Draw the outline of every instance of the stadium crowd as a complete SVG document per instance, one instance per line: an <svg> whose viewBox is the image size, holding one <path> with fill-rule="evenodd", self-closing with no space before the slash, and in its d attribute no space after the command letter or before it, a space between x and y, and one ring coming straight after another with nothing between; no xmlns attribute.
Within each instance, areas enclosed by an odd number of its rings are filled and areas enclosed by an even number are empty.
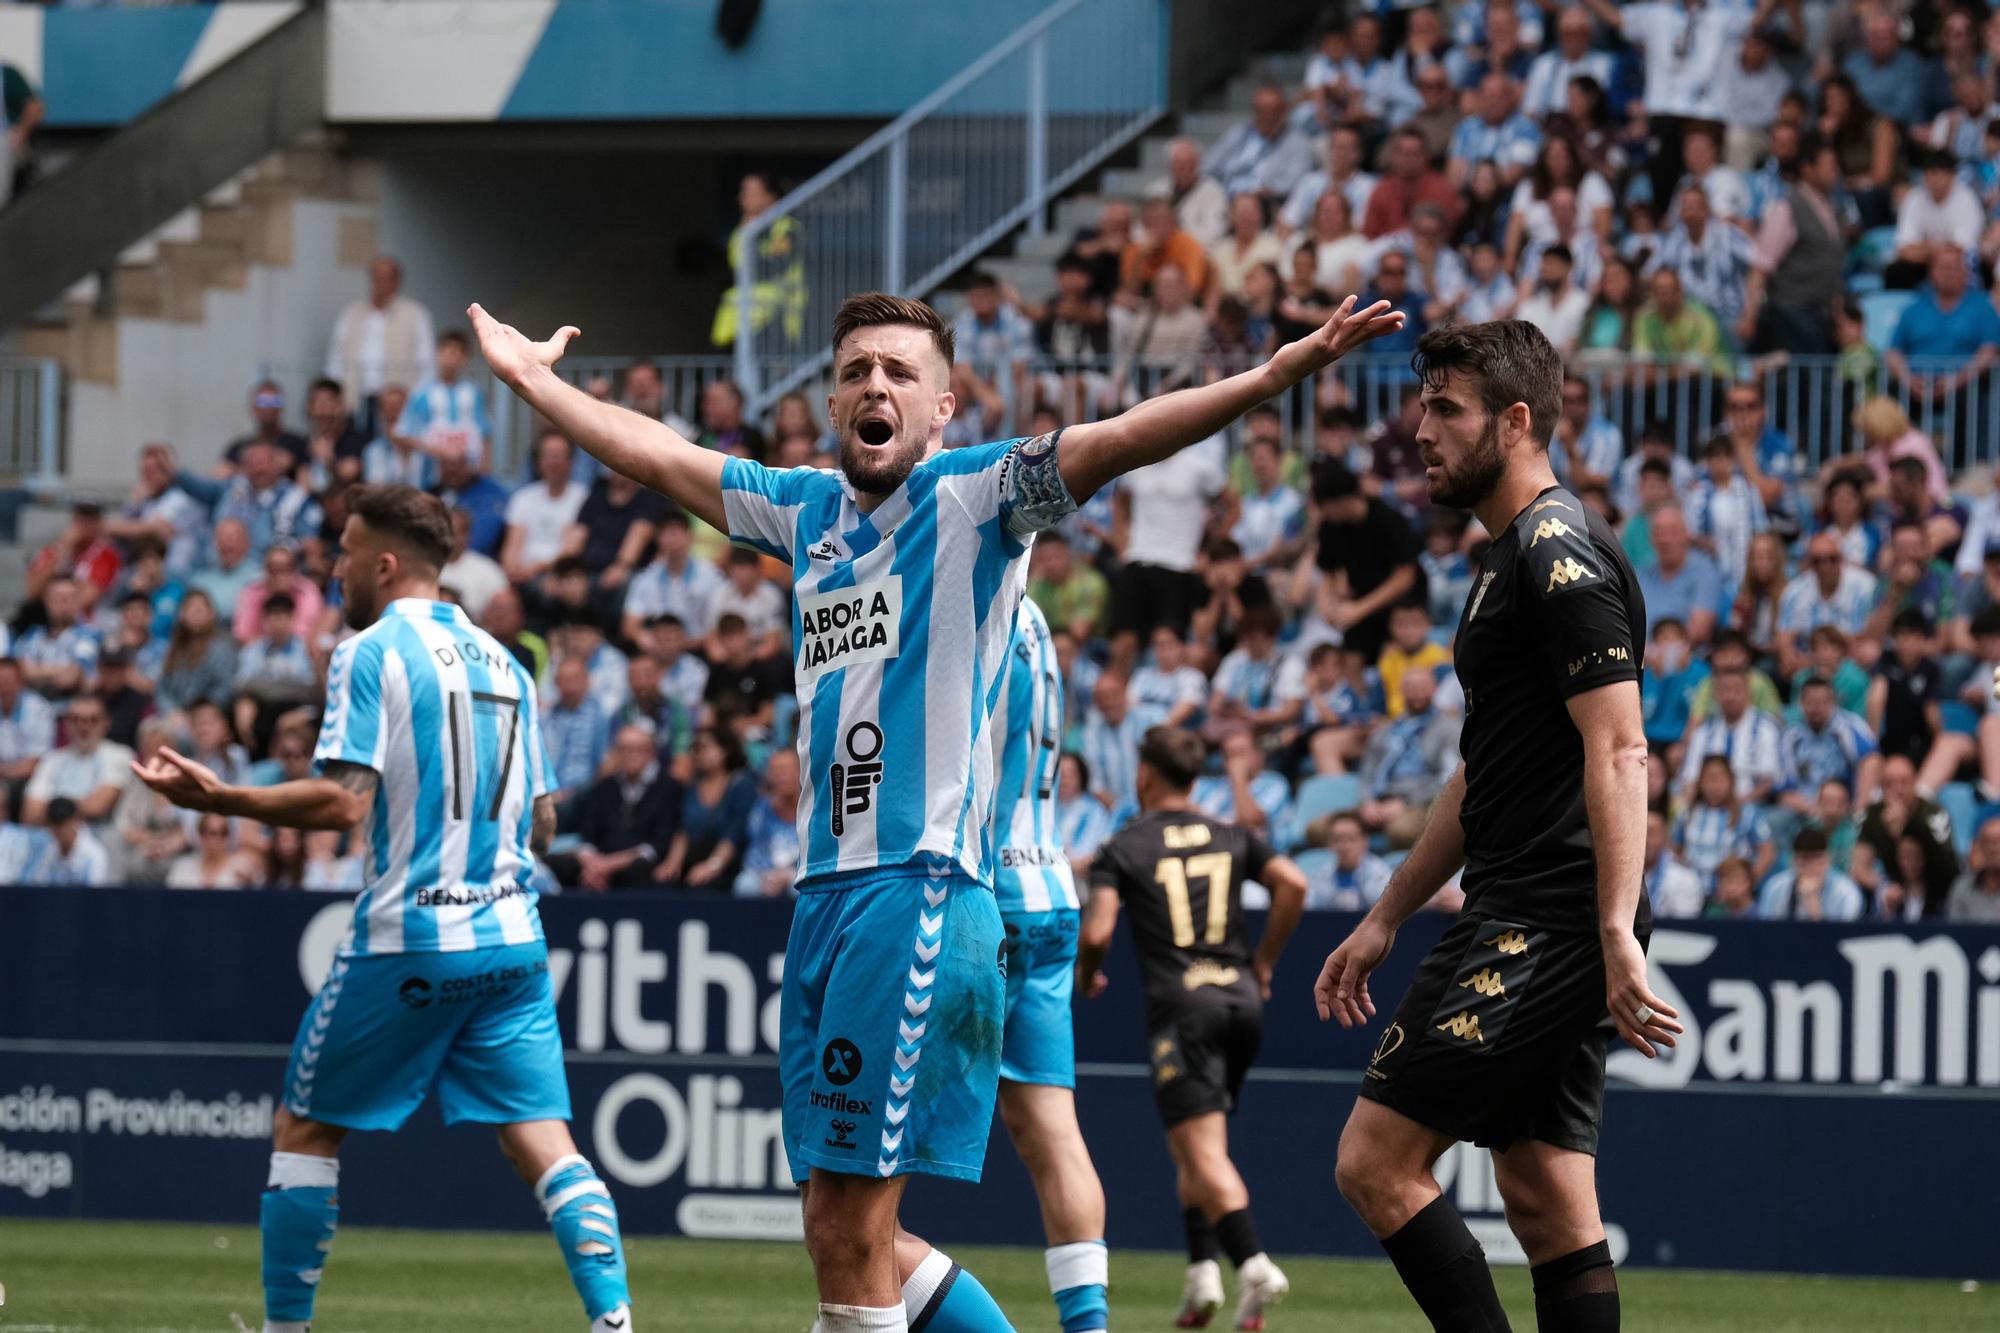
<svg viewBox="0 0 2000 1333"><path fill-rule="evenodd" d="M2000 319L1988 290L2000 253L2000 15L1971 6L1467 2L1448 8L1382 6L1324 30L1299 88L1259 88L1250 114L1207 150L1182 139L1144 199L1112 201L1061 257L1045 304L979 272L961 294L950 445L1051 430L1258 357L1321 322L1348 291L1409 312L1392 359L1442 321L1520 317L1540 326L1574 366L1550 448L1559 478L1618 525L1647 595L1646 727L1654 753L1646 887L1660 916L2000 919L2000 504L1983 463L1998 446ZM797 794L787 572L543 433L519 475L503 475L469 345L401 292L401 268L385 257L329 336L328 370L298 411L275 381L251 390L249 430L206 472L148 444L123 503L78 503L62 537L34 556L0 664L0 882L354 888L361 848L172 810L128 777L127 761L167 743L244 782L274 782L308 770L324 667L343 630L333 558L351 484L401 480L444 498L460 538L444 587L537 675L564 812L543 887L779 895L791 890ZM1035 546L1029 592L1052 624L1067 695L1060 833L1080 864L1132 809L1137 739L1159 721L1196 727L1214 748L1196 803L1300 851L1319 909L1371 904L1458 760L1453 630L1474 586L1485 533L1428 502L1415 434L1423 412L1405 370L1378 409L1338 376L1100 494ZM832 440L809 397L789 393L759 419L727 378L680 403L655 365L637 360L588 387L714 448L783 466L833 466ZM1838 356L1811 413L1773 388L1789 363ZM1861 303L1889 291L1901 311L1882 346L1866 341ZM1717 420L1660 394L1693 379L1707 385ZM1836 442L1810 458L1795 433L1811 419Z"/></svg>

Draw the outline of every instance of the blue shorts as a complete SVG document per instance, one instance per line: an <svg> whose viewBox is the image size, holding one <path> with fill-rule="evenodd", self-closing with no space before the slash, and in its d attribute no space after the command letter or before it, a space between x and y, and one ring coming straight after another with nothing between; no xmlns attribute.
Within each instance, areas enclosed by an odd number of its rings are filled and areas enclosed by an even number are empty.
<svg viewBox="0 0 2000 1333"><path fill-rule="evenodd" d="M883 1177L920 1172L973 1181L979 1178L997 1096L1005 991L1001 920L990 888L948 869L929 875L915 866L872 870L808 883L797 898L782 987L780 1060L786 1145L795 1182L807 1180L811 1168Z"/></svg>
<svg viewBox="0 0 2000 1333"><path fill-rule="evenodd" d="M1001 1078L1016 1082L1073 1088L1075 1083L1072 1001L1080 912L1074 908L1003 914L1007 953L1006 997Z"/></svg>
<svg viewBox="0 0 2000 1333"><path fill-rule="evenodd" d="M358 1130L392 1130L400 1127L435 1086L445 1122L494 1124L569 1119L571 1112L545 943L536 942L457 952L340 956L302 1020L285 1077L282 1101L295 1116Z"/></svg>

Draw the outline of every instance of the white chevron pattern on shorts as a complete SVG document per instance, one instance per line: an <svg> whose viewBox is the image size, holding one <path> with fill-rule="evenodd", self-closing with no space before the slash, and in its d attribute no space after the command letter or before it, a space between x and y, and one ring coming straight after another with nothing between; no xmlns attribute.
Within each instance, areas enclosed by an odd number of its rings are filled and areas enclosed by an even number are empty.
<svg viewBox="0 0 2000 1333"><path fill-rule="evenodd" d="M889 1127L882 1130L877 1169L882 1178L892 1176L898 1168L915 1081L914 1071L920 1060L928 1021L925 1016L931 1006L937 972L935 963L943 948L943 928L948 914L945 908L950 892L950 880L930 880L923 885L925 908L918 911L913 949L916 960L907 971L904 1007L907 1016L899 1021L897 1046L884 1116Z"/></svg>
<svg viewBox="0 0 2000 1333"><path fill-rule="evenodd" d="M318 1063L331 1022L333 1011L341 993L349 963L345 956L336 956L328 977L315 1001L313 1018L307 1029L286 1096L287 1109L297 1116L307 1117Z"/></svg>

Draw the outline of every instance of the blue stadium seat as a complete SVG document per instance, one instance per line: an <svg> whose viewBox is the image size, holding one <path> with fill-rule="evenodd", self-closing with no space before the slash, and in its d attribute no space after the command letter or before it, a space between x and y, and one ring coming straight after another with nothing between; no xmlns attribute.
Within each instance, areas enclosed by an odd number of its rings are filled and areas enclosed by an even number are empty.
<svg viewBox="0 0 2000 1333"><path fill-rule="evenodd" d="M1353 775L1316 775L1302 784L1296 795L1294 819L1301 836L1312 821L1326 814L1355 808L1361 800L1360 779Z"/></svg>
<svg viewBox="0 0 2000 1333"><path fill-rule="evenodd" d="M1887 266L1895 254L1895 229L1892 225L1870 229L1858 237L1849 255L1849 268L1856 271L1879 272Z"/></svg>
<svg viewBox="0 0 2000 1333"><path fill-rule="evenodd" d="M1978 800L1973 788L1967 783L1949 783L1938 792L1938 802L1947 813L1952 823L1954 841L1958 855L1963 858L1969 850L1978 821Z"/></svg>
<svg viewBox="0 0 2000 1333"><path fill-rule="evenodd" d="M1299 851L1292 859L1306 875L1309 883L1317 881L1329 881L1335 867L1334 852L1325 848L1311 847Z"/></svg>
<svg viewBox="0 0 2000 1333"><path fill-rule="evenodd" d="M1858 299L1863 319L1865 340L1871 346L1879 349L1889 346L1897 324L1906 308L1915 300L1916 292L1882 290L1862 294Z"/></svg>
<svg viewBox="0 0 2000 1333"><path fill-rule="evenodd" d="M1849 292L1858 295L1883 290L1883 282L1880 274L1872 272L1859 272L1849 276L1846 281Z"/></svg>

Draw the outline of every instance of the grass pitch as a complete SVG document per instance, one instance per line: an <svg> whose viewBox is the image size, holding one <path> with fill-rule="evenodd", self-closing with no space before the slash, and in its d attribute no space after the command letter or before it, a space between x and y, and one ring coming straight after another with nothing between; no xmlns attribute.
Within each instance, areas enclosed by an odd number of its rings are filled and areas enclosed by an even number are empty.
<svg viewBox="0 0 2000 1333"><path fill-rule="evenodd" d="M230 1333L232 1311L254 1329L261 1323L257 1233L248 1227L0 1221L0 1333ZM340 1231L320 1294L314 1333L492 1333L499 1330L584 1330L584 1321L551 1238L540 1234L399 1231L356 1227ZM1735 1333L1740 1330L1858 1333L1910 1329L1939 1333L2000 1328L2000 1301L1990 1289L1964 1294L1956 1283L1634 1271L1621 1272L1626 1329L1634 1333ZM814 1293L806 1257L797 1245L634 1238L629 1242L636 1322L643 1333L679 1330L802 1333L812 1321ZM1270 1318L1272 1332L1399 1333L1424 1327L1387 1263L1278 1257L1293 1281L1292 1296ZM1180 1255L1113 1251L1112 1327L1117 1330L1170 1330L1184 1263ZM1039 1250L966 1248L951 1251L986 1284L1023 1333L1056 1328ZM1533 1329L1533 1304L1525 1269L1500 1268L1497 1279L1517 1329Z"/></svg>

